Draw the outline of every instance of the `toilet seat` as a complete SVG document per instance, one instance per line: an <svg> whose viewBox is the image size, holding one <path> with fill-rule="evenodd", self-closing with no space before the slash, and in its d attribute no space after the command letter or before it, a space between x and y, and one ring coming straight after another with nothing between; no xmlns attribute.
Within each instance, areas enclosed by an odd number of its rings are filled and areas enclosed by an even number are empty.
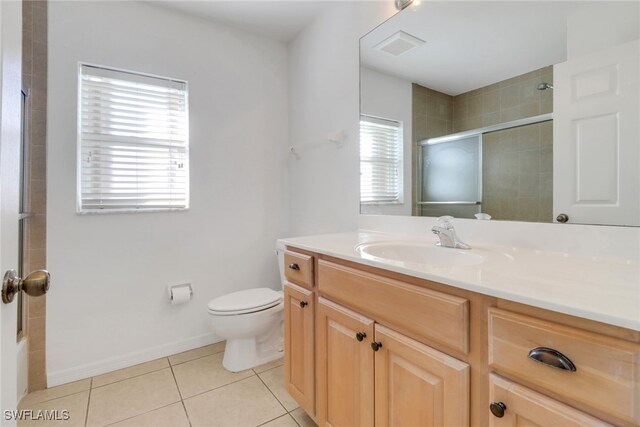
<svg viewBox="0 0 640 427"><path fill-rule="evenodd" d="M224 295L214 299L208 303L208 312L213 315L222 316L238 315L252 313L268 309L282 303L282 293L273 290L269 288L253 288Z"/></svg>

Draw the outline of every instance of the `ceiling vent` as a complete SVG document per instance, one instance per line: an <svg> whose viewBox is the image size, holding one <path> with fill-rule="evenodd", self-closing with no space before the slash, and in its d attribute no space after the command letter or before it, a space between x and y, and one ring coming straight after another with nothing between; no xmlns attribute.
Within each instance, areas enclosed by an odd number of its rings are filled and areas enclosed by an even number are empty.
<svg viewBox="0 0 640 427"><path fill-rule="evenodd" d="M426 42L403 31L399 31L394 34L373 47L376 49L391 54L395 56L399 56L404 53L413 48L423 45Z"/></svg>

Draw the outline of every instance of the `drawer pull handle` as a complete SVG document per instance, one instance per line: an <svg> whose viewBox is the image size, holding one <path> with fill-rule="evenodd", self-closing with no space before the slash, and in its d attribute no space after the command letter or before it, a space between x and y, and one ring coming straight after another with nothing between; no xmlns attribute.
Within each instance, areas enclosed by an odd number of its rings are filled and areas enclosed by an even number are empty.
<svg viewBox="0 0 640 427"><path fill-rule="evenodd" d="M357 341L361 342L362 341L367 337L366 333L362 332L357 332L355 336L356 336Z"/></svg>
<svg viewBox="0 0 640 427"><path fill-rule="evenodd" d="M293 263L289 264L288 268L292 270L300 270L300 268L298 264L296 263Z"/></svg>
<svg viewBox="0 0 640 427"><path fill-rule="evenodd" d="M490 405L490 410L493 415L498 418L500 418L504 417L505 412L507 408L505 404L502 402L492 402Z"/></svg>
<svg viewBox="0 0 640 427"><path fill-rule="evenodd" d="M547 347L538 347L530 350L528 357L537 362L550 367L569 371L573 372L576 371L576 367L570 359L558 351Z"/></svg>
<svg viewBox="0 0 640 427"><path fill-rule="evenodd" d="M382 347L382 343L380 342L375 342L375 341L371 343L371 348L372 348L374 352L375 350L376 352Z"/></svg>

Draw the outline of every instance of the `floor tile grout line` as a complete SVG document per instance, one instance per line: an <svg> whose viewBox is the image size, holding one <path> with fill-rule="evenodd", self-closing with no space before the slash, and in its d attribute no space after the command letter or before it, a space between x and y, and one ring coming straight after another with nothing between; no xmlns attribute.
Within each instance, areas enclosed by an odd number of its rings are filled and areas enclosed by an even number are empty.
<svg viewBox="0 0 640 427"><path fill-rule="evenodd" d="M43 403L50 402L54 400L60 399L90 391L90 387L89 389L78 391L77 391L67 394L55 397L48 399L31 402L31 405L39 405Z"/></svg>
<svg viewBox="0 0 640 427"><path fill-rule="evenodd" d="M159 410L175 404L181 402L181 400L177 400L177 401L169 403L169 404L154 408L142 413L118 420L105 425L103 426L106 427L111 426L115 424L141 416L151 413L151 412Z"/></svg>
<svg viewBox="0 0 640 427"><path fill-rule="evenodd" d="M87 427L88 425L88 420L89 410L91 398L92 386L93 382L93 378L90 379L89 389L89 393L87 401L87 405L85 413L85 421L84 426Z"/></svg>
<svg viewBox="0 0 640 427"><path fill-rule="evenodd" d="M188 400L192 398L209 392L215 390L217 390L228 385L230 385L250 378L257 375L253 374L246 377L236 380L233 381L229 383L224 384L208 390L200 392L191 396L189 396L182 399L184 400Z"/></svg>
<svg viewBox="0 0 640 427"><path fill-rule="evenodd" d="M187 418L190 427L192 427L192 425L184 400L183 396L176 378L175 373L173 369L173 364L172 366L169 360L171 370L180 398L180 402Z"/></svg>
<svg viewBox="0 0 640 427"><path fill-rule="evenodd" d="M216 351L216 352L197 357L188 360L173 364L170 359L170 357L172 357L176 355L172 355L167 357L169 360L169 364L172 366L177 366L186 363L201 359L205 357L207 357L215 355L224 352L224 348L220 351Z"/></svg>
<svg viewBox="0 0 640 427"><path fill-rule="evenodd" d="M278 419L286 416L290 416L292 418L288 413L284 413L286 414L283 414L267 421L263 423L257 425L256 427L264 426L264 425L269 423Z"/></svg>
<svg viewBox="0 0 640 427"><path fill-rule="evenodd" d="M260 376L261 375L256 375L266 388L276 400L282 407L285 411L287 413L289 412L287 408L284 405L278 398L275 394L264 381Z"/></svg>
<svg viewBox="0 0 640 427"><path fill-rule="evenodd" d="M94 387L92 386L93 389L96 389L101 388L115 384L135 378L136 378L149 374L160 371L167 368L171 367L170 363L169 365L162 368L157 369L147 372L122 379L105 384ZM157 360L161 360L159 359L154 359Z"/></svg>

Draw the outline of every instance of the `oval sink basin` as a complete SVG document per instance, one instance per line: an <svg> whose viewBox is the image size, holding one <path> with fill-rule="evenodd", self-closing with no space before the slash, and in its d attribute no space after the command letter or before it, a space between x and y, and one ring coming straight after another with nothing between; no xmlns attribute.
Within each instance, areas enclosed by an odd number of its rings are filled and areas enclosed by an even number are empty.
<svg viewBox="0 0 640 427"><path fill-rule="evenodd" d="M414 263L430 265L435 267L470 266L479 265L485 261L485 257L470 250L463 250L436 246L432 243L410 242L375 242L358 245L355 250L364 258L375 260L408 263Z"/></svg>

